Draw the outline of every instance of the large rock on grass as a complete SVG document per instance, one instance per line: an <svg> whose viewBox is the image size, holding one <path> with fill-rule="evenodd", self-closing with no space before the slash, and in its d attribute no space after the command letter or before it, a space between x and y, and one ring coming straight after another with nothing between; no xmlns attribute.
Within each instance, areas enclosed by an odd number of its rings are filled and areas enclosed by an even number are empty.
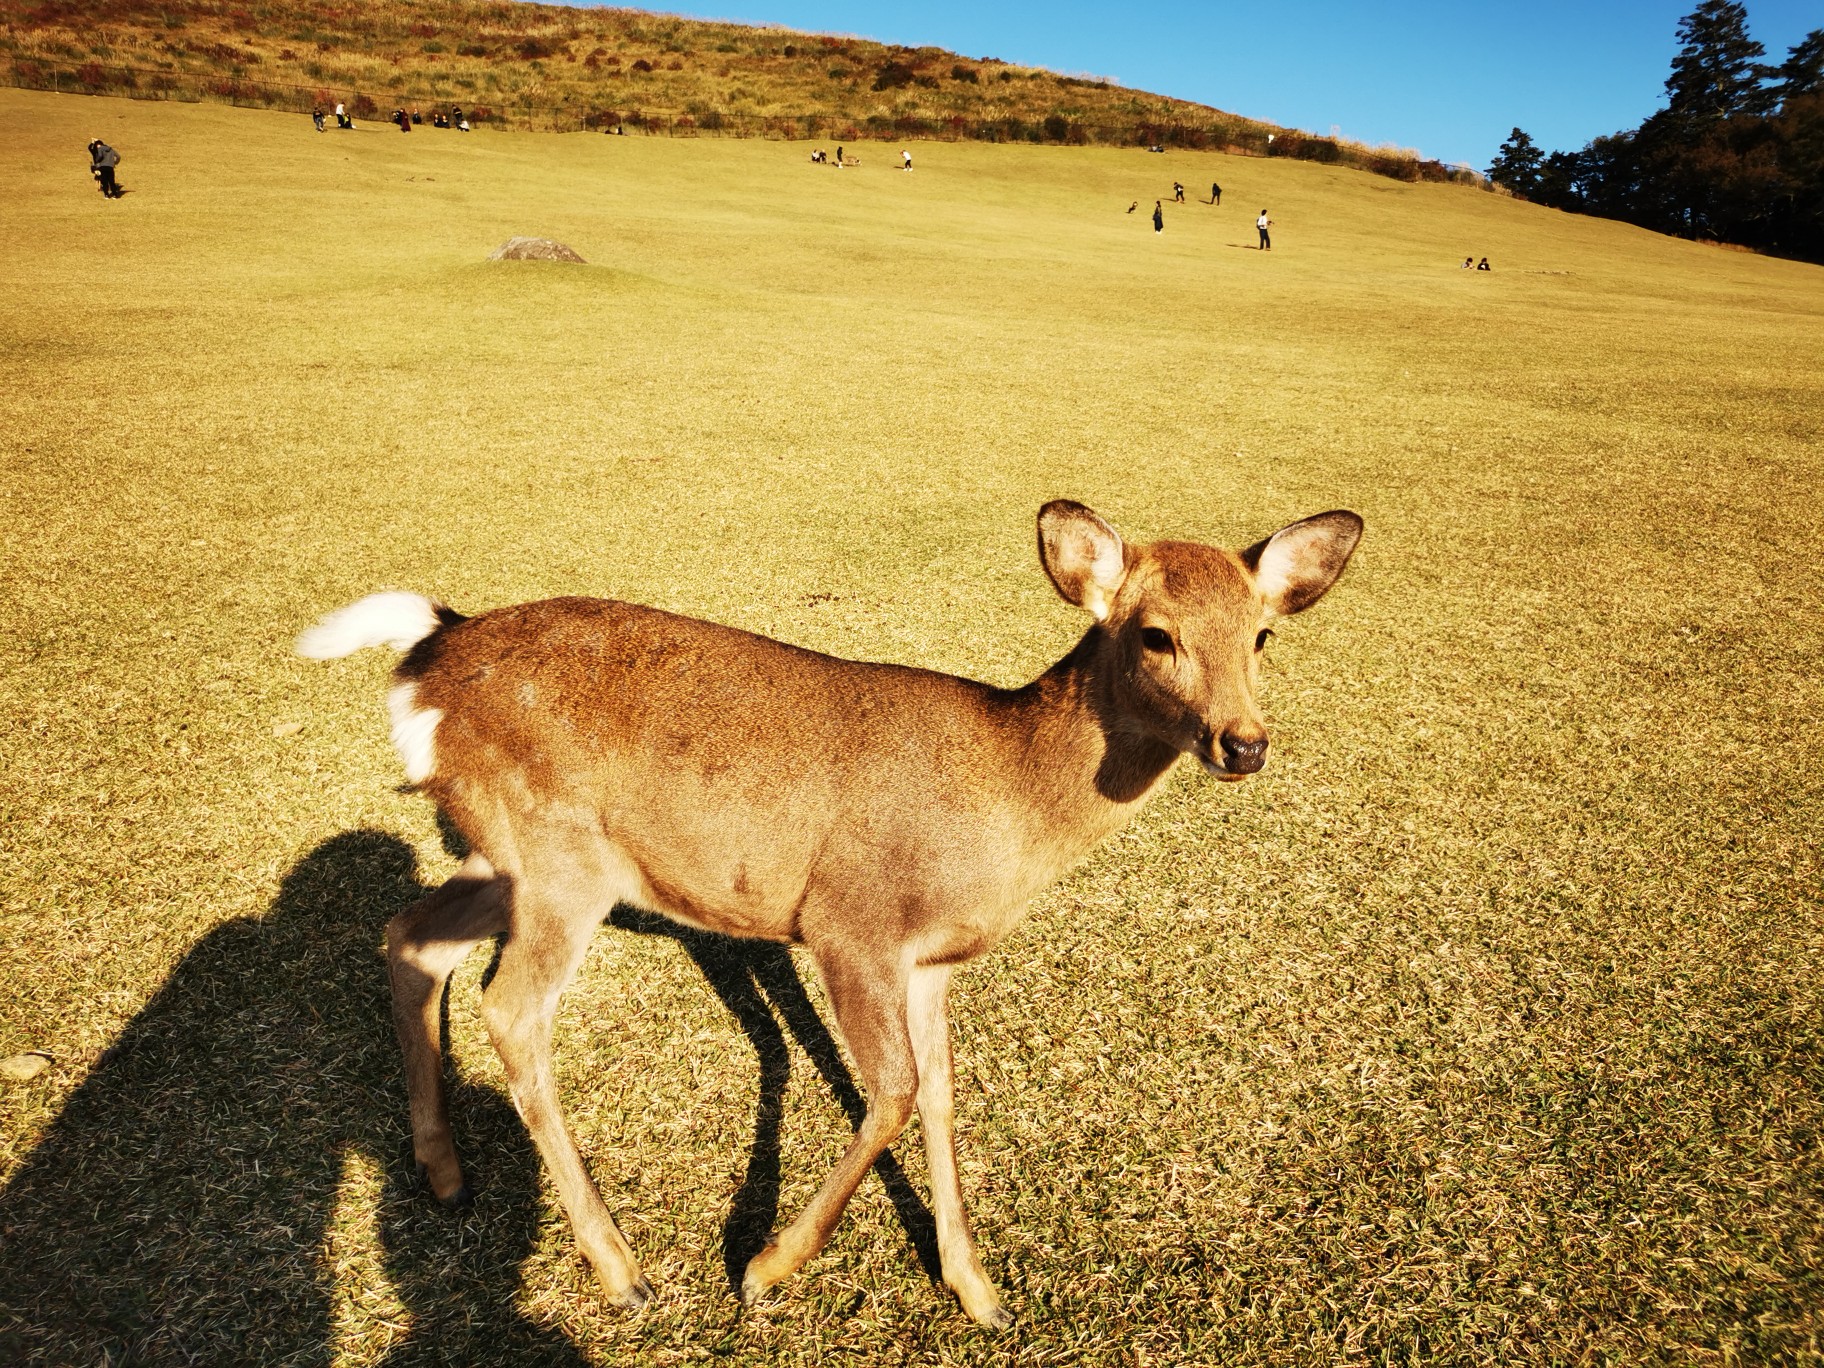
<svg viewBox="0 0 1824 1368"><path fill-rule="evenodd" d="M544 238L515 236L494 251L490 256L490 260L529 260L585 263L585 259L567 245Z"/></svg>

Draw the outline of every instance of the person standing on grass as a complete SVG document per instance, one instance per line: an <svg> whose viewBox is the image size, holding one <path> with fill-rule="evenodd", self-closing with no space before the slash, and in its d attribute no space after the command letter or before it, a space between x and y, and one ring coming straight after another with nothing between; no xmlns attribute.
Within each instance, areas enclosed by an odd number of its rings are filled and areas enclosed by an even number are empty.
<svg viewBox="0 0 1824 1368"><path fill-rule="evenodd" d="M121 161L119 153L97 137L87 146L91 157L91 171L104 197L111 199L120 197L124 193L116 182L116 169Z"/></svg>
<svg viewBox="0 0 1824 1368"><path fill-rule="evenodd" d="M1257 228L1259 235L1259 250L1271 250L1269 228L1272 222L1264 208L1257 217Z"/></svg>
<svg viewBox="0 0 1824 1368"><path fill-rule="evenodd" d="M908 149L902 151L903 164L902 169L908 172L912 170L912 155Z"/></svg>
<svg viewBox="0 0 1824 1368"><path fill-rule="evenodd" d="M1163 222L1162 202L1156 199L1153 214L1153 223L1156 234L1162 232Z"/></svg>
<svg viewBox="0 0 1824 1368"><path fill-rule="evenodd" d="M842 169L844 164L844 151L843 147L839 145L836 151L836 155L835 164L838 169Z"/></svg>
<svg viewBox="0 0 1824 1368"><path fill-rule="evenodd" d="M1174 203L1181 203L1185 202L1184 189L1182 183L1174 182Z"/></svg>
<svg viewBox="0 0 1824 1368"><path fill-rule="evenodd" d="M1219 206L1221 197L1221 188L1219 184L1213 182L1211 189L1211 204L1214 206Z"/></svg>

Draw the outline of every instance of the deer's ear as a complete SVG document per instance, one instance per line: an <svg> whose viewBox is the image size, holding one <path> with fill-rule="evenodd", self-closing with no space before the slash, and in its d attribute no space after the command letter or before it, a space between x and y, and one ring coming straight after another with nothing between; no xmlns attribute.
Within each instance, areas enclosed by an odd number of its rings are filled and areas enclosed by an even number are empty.
<svg viewBox="0 0 1824 1368"><path fill-rule="evenodd" d="M1316 515L1285 527L1240 554L1253 573L1270 614L1279 616L1297 613L1317 602L1337 580L1349 560L1364 530L1363 520L1354 512L1338 510Z"/></svg>
<svg viewBox="0 0 1824 1368"><path fill-rule="evenodd" d="M1049 502L1039 511L1037 528L1040 560L1054 585L1065 601L1088 610L1100 621L1106 619L1109 608L1126 575L1125 550L1121 538L1108 523L1087 507L1067 499Z"/></svg>

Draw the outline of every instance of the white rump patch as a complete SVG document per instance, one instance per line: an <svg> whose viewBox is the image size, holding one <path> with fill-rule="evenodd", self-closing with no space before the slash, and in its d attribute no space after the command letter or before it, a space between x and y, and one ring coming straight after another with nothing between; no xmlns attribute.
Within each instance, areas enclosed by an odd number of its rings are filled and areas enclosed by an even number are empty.
<svg viewBox="0 0 1824 1368"><path fill-rule="evenodd" d="M441 626L435 603L422 595L395 590L371 595L331 613L299 636L296 645L297 654L310 659L338 659L369 646L385 645L404 652Z"/></svg>
<svg viewBox="0 0 1824 1368"><path fill-rule="evenodd" d="M435 769L434 735L444 715L440 709L420 709L415 706L416 682L396 684L388 693L388 708L392 720L391 739L403 762L407 780L413 784L424 783Z"/></svg>

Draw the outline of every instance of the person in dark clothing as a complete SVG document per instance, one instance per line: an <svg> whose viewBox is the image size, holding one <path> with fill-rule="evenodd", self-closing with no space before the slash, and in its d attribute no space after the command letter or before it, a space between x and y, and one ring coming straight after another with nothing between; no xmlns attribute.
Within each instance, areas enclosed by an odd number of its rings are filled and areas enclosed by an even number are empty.
<svg viewBox="0 0 1824 1368"><path fill-rule="evenodd" d="M1126 212L1131 215L1133 213L1137 211L1138 205L1138 200L1131 202L1129 209Z"/></svg>
<svg viewBox="0 0 1824 1368"><path fill-rule="evenodd" d="M844 150L842 146L839 146L836 151L836 156L835 163L839 170L844 166Z"/></svg>
<svg viewBox="0 0 1824 1368"><path fill-rule="evenodd" d="M1486 257L1482 257L1478 262L1475 269L1478 271L1491 271L1492 269Z"/></svg>
<svg viewBox="0 0 1824 1368"><path fill-rule="evenodd" d="M325 117L323 111L319 108L314 108L312 114L313 125L318 132L326 132Z"/></svg>
<svg viewBox="0 0 1824 1368"><path fill-rule="evenodd" d="M411 113L411 124L421 126L423 122L422 112L415 108Z"/></svg>
<svg viewBox="0 0 1824 1368"><path fill-rule="evenodd" d="M1219 206L1221 197L1221 188L1219 184L1213 183L1211 189L1211 204L1215 206Z"/></svg>
<svg viewBox="0 0 1824 1368"><path fill-rule="evenodd" d="M1184 188L1183 183L1174 182L1174 199L1175 203L1182 203L1185 201Z"/></svg>
<svg viewBox="0 0 1824 1368"><path fill-rule="evenodd" d="M1153 215L1153 224L1156 233L1162 232L1163 222L1162 201L1156 200Z"/></svg>
<svg viewBox="0 0 1824 1368"><path fill-rule="evenodd" d="M118 152L100 139L95 139L87 146L91 157L91 171L104 198L119 198L124 192L119 186L116 179L116 170L121 160Z"/></svg>

